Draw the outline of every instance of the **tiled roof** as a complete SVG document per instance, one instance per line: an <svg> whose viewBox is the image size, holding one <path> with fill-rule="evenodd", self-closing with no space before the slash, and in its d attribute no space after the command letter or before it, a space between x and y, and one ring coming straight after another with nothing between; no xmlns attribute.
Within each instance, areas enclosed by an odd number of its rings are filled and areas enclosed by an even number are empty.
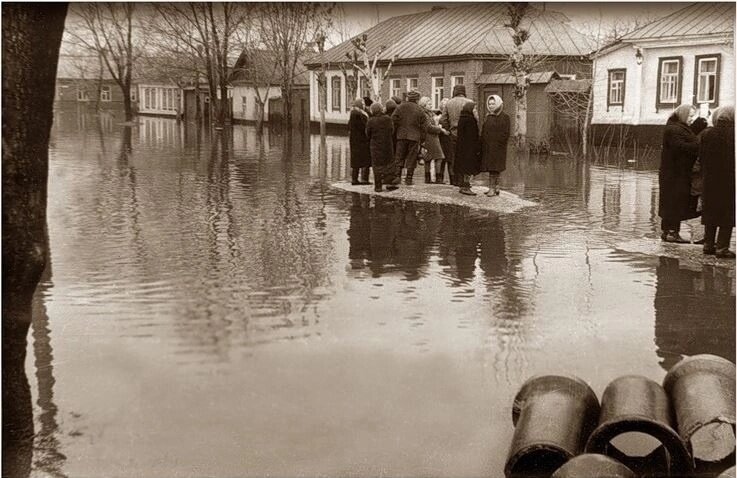
<svg viewBox="0 0 737 478"><path fill-rule="evenodd" d="M492 73L490 74L483 74L476 80L476 84L515 84L515 79L512 73ZM530 74L530 83L535 84L544 84L548 83L552 80L559 78L559 75L554 71L548 71L546 72L534 72Z"/></svg>
<svg viewBox="0 0 737 478"><path fill-rule="evenodd" d="M395 55L401 60L467 55L486 56L504 55L510 53L514 47L509 28L504 26L508 19L506 7L499 3L478 3L395 17L385 20L366 31L369 55L373 56L383 45L387 48L380 54L380 60L388 60ZM527 18L523 25L529 29L531 35L523 47L523 52L544 55L577 56L588 55L595 46L592 40L573 29L568 18L557 12L531 7ZM346 53L353 52L353 46L349 40L325 52L325 61L333 63L346 61ZM306 64L316 67L319 63L319 57L313 57Z"/></svg>
<svg viewBox="0 0 737 478"><path fill-rule="evenodd" d="M624 41L664 38L665 37L682 37L727 34L733 34L735 21L735 3L720 3L704 2L692 4L669 15L623 36Z"/></svg>

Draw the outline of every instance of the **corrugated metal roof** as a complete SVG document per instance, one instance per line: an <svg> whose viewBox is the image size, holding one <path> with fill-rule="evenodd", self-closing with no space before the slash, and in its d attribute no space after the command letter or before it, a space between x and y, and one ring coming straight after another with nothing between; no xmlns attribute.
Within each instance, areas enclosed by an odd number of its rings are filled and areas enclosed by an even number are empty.
<svg viewBox="0 0 737 478"><path fill-rule="evenodd" d="M468 55L491 56L509 54L514 47L511 36L511 29L504 26L508 19L506 5L499 3L480 3L440 9L392 18L380 23L366 31L369 56L373 55L382 45L386 47L379 58L387 61L396 54L400 60ZM530 7L528 17L522 24L530 30L530 36L523 48L523 52L541 55L578 56L587 55L596 47L592 40L573 29L568 18L561 13ZM353 52L353 45L348 41L325 52L325 61L333 63L346 61L346 53ZM317 66L320 59L314 56L305 64Z"/></svg>
<svg viewBox="0 0 737 478"><path fill-rule="evenodd" d="M483 74L476 80L476 84L515 84L515 79L512 73L492 73L490 74ZM559 75L554 71L549 71L545 72L534 72L530 74L530 84L544 84L548 83L552 80L559 78Z"/></svg>
<svg viewBox="0 0 737 478"><path fill-rule="evenodd" d="M735 21L735 3L718 3L704 2L692 4L648 25L623 36L622 39L626 41L662 38L667 37L716 35L721 34L733 34Z"/></svg>
<svg viewBox="0 0 737 478"><path fill-rule="evenodd" d="M565 92L580 93L587 92L590 88L592 84L592 80L588 79L575 80L569 79L554 79L545 88L545 93L552 93Z"/></svg>

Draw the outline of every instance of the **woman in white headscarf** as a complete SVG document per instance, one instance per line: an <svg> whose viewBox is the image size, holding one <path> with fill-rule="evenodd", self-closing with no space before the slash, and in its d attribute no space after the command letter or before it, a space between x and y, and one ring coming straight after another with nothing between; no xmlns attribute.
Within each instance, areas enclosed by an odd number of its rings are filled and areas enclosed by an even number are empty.
<svg viewBox="0 0 737 478"><path fill-rule="evenodd" d="M510 134L510 118L503 110L503 101L498 95L490 95L486 100L487 114L483 124L481 135L482 150L481 155L481 172L489 172L489 190L485 195L490 196L499 195L499 176L506 168L507 145Z"/></svg>
<svg viewBox="0 0 737 478"><path fill-rule="evenodd" d="M697 110L692 104L681 104L668 119L664 132L659 175L659 215L662 220L661 224L662 232L661 239L666 242L675 243L689 243L685 239L681 238L679 233L682 220L689 219L695 217L692 205L691 190L691 173L699 151L698 139L689 126L696 115Z"/></svg>

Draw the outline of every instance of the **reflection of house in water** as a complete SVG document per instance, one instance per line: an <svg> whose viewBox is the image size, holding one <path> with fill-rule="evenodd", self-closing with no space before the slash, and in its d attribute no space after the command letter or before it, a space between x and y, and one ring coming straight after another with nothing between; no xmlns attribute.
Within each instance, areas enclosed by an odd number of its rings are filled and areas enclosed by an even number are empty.
<svg viewBox="0 0 737 478"><path fill-rule="evenodd" d="M327 135L323 144L319 135L310 135L310 175L335 181L342 180L349 176L350 164L350 149L347 137Z"/></svg>
<svg viewBox="0 0 737 478"><path fill-rule="evenodd" d="M152 145L182 147L183 145L182 124L174 119L167 118L151 117L142 116L138 118L139 124L139 140L143 145L154 146Z"/></svg>
<svg viewBox="0 0 737 478"><path fill-rule="evenodd" d="M731 361L735 361L735 291L734 271L727 268L704 265L700 272L681 268L678 259L661 257L657 270L657 282L654 302L655 310L655 340L662 367L667 371L684 356L707 353L721 356Z"/></svg>

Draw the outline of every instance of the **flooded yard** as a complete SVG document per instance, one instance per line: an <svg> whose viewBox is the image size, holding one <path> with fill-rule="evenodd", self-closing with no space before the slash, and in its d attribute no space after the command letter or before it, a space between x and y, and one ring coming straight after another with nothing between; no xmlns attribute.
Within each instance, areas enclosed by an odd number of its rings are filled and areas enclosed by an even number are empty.
<svg viewBox="0 0 737 478"><path fill-rule="evenodd" d="M501 187L540 205L503 215L456 206L407 202L334 190L329 184L349 177L348 137L266 132L260 137L252 126L236 126L228 133L211 133L167 119L140 117L138 127L124 128L115 117L57 111L50 155L48 226L51 259L36 294L27 365L36 425L32 476L82 477L119 476L407 476L500 477L512 435L512 400L520 385L533 374L570 373L588 381L599 396L612 378L637 373L659 381L682 356L709 352L735 361L735 306L734 261L701 260L698 246L680 246L697 252L693 260L647 252L659 237L657 162L593 164L561 156L511 156Z"/></svg>

